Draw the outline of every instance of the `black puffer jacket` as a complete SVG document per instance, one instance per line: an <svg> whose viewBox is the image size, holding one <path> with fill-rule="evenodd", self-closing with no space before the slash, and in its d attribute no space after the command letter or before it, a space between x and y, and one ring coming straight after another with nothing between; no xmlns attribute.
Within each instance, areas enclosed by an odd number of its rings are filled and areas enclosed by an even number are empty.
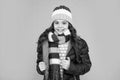
<svg viewBox="0 0 120 80"><path fill-rule="evenodd" d="M80 80L79 75L82 75L86 73L90 70L92 64L91 63L90 58L88 53L89 51L88 46L85 40L84 40L79 37L75 40L77 40L76 43L75 43L71 41L71 47L67 55L68 58L69 56L71 61L70 62L70 66L68 70L64 70L64 76L63 74L64 78L63 76L64 79L62 80ZM43 57L41 56L43 56L42 52L43 54L42 49L42 45L44 44L40 45L38 43L37 52L38 52L37 59L37 64L36 68L38 73L42 75L44 75L44 71L40 71L39 66L38 68L39 62L43 61ZM76 46L78 47L75 47Z"/></svg>

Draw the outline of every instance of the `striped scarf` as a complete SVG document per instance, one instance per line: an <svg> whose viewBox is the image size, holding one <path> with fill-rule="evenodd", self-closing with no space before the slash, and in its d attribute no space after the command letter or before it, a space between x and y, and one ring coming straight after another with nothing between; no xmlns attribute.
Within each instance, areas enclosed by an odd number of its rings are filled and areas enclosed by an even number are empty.
<svg viewBox="0 0 120 80"><path fill-rule="evenodd" d="M56 36L56 34L52 33L52 34L51 36L51 32L49 35L50 35L52 39L51 38L51 42L50 39L48 43L49 43L48 47L49 45L49 65L50 63L49 68L49 79L52 80L62 80L63 78L63 71L61 66L60 65L61 60L64 59L65 59L65 58L67 54L66 53L68 45L68 43L70 39L70 35L65 35L63 34Z"/></svg>

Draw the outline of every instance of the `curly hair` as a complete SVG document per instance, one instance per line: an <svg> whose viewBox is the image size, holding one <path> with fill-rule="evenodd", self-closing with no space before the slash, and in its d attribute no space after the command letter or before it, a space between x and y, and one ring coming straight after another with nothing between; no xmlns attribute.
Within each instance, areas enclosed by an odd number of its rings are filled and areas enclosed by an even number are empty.
<svg viewBox="0 0 120 80"><path fill-rule="evenodd" d="M46 40L48 40L48 33L51 32L49 31L54 32L54 22L53 22L50 27L45 30L40 36L37 43L38 43L38 45L42 43ZM77 36L76 31L76 30L72 25L70 22L68 27L71 33L71 40L73 41L77 41L75 40Z"/></svg>
<svg viewBox="0 0 120 80"><path fill-rule="evenodd" d="M79 36L77 34L76 29L71 25L73 24L69 23L69 27L68 27L71 33L71 39L70 37L71 43L71 44L75 52L76 58L77 63L78 62L81 61L77 59L79 59L78 56L79 58L79 54L76 53L81 53L80 50L81 49L82 51L83 46L85 48L84 52L88 52L88 47L85 41L86 40L84 40ZM41 52L42 50L42 46L44 41L47 40L48 40L48 34L50 31L54 32L54 22L53 22L50 27L45 30L40 36L37 43L38 44L37 49L38 54L39 53L43 53Z"/></svg>

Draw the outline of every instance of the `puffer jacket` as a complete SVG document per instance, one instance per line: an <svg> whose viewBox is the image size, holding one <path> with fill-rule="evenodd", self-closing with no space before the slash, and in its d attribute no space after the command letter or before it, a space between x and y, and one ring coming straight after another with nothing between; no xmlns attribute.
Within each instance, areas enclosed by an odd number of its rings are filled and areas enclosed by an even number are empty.
<svg viewBox="0 0 120 80"><path fill-rule="evenodd" d="M82 75L86 73L90 70L92 63L91 65L91 61L88 53L89 51L88 46L85 40L81 38L78 38L77 41L77 43L75 43L71 41L71 46L68 52L66 57L70 57L70 65L68 70L64 70L63 76L63 80L80 80L80 75ZM36 49L40 49L36 51L38 51L37 58L37 63L36 67L37 71L40 75L44 75L45 73L45 71L42 71L40 70L38 64L39 66L39 62L43 61L43 56L42 52L43 54L42 47L42 46L37 45L40 47ZM78 46L78 48L74 48L74 46Z"/></svg>

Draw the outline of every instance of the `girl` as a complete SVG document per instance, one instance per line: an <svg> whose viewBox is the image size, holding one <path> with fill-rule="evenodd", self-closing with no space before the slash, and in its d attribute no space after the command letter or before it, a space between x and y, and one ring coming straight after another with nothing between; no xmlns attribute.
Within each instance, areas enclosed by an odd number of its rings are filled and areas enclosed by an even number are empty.
<svg viewBox="0 0 120 80"><path fill-rule="evenodd" d="M90 58L88 53L89 51L88 45L87 45L86 41L79 36L77 35L76 30L72 25L72 16L71 12L69 8L63 5L60 5L54 9L51 18L52 16L52 25L41 34L38 40L37 53L37 64L36 69L37 67L37 72L42 75L44 75L44 80L80 80L79 75L82 75L86 73L90 70L91 66L91 63Z"/></svg>

